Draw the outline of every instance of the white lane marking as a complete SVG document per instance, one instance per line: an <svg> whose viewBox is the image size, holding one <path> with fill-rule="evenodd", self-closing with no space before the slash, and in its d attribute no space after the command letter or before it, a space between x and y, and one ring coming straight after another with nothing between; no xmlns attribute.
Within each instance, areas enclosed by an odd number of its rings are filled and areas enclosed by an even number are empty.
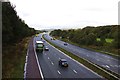
<svg viewBox="0 0 120 80"><path fill-rule="evenodd" d="M89 57L89 55L86 56Z"/></svg>
<svg viewBox="0 0 120 80"><path fill-rule="evenodd" d="M59 59L61 59L60 56Z"/></svg>
<svg viewBox="0 0 120 80"><path fill-rule="evenodd" d="M102 78L104 77L102 76L88 68L82 64L79 63L79 62L67 55L63 52L56 48L54 46L47 42L47 43L60 52L71 59L84 67L95 74L101 77ZM84 58L83 59L85 60L97 67L107 73L113 76L118 79L118 78L110 73L109 73L100 67L87 60Z"/></svg>
<svg viewBox="0 0 120 80"><path fill-rule="evenodd" d="M28 59L29 48L27 51L26 59L24 67L24 78L26 78L26 73L28 72L26 71ZM28 45L28 47L29 47L29 46Z"/></svg>
<svg viewBox="0 0 120 80"><path fill-rule="evenodd" d="M56 48L54 46L47 42L47 43L57 50L61 53L67 57L71 59L80 65L84 67L93 73L101 77L102 79L103 77L102 76L93 71L82 64L79 63L79 62L67 55L63 52ZM90 63L94 65L94 64L90 62ZM88 59L87 61L89 62ZM103 70L102 67L101 69ZM95 64L95 66L96 66L96 65ZM97 67L98 67L98 66L97 65ZM100 67L99 66L99 68L100 68Z"/></svg>
<svg viewBox="0 0 120 80"><path fill-rule="evenodd" d="M119 67L119 65L115 65L115 67Z"/></svg>
<svg viewBox="0 0 120 80"><path fill-rule="evenodd" d="M47 43L60 52L64 55L68 57L80 65L84 67L93 73L101 77L102 78L104 77L100 75L92 70L88 68L82 64L79 63L79 62L67 55L63 52L58 49L49 43L47 41ZM85 60L97 67L110 75L111 75L118 79L119 78L113 75L114 74L109 73L100 67L91 62L84 58L83 59Z"/></svg>
<svg viewBox="0 0 120 80"><path fill-rule="evenodd" d="M26 64L28 61L28 56L26 56Z"/></svg>
<svg viewBox="0 0 120 80"><path fill-rule="evenodd" d="M59 70L57 70L58 74L61 74Z"/></svg>
<svg viewBox="0 0 120 80"><path fill-rule="evenodd" d="M39 69L40 75L41 73L42 80L44 80L43 74L38 60L37 54L35 50L34 39L33 37L33 46L35 54L36 60L37 60L37 64Z"/></svg>
<svg viewBox="0 0 120 80"><path fill-rule="evenodd" d="M49 56L48 59L50 59Z"/></svg>
<svg viewBox="0 0 120 80"><path fill-rule="evenodd" d="M75 70L72 71L75 73L77 73L77 71Z"/></svg>
<svg viewBox="0 0 120 80"><path fill-rule="evenodd" d="M52 65L55 65L53 64L55 63L51 62Z"/></svg>
<svg viewBox="0 0 120 80"><path fill-rule="evenodd" d="M103 52L113 55L118 57L120 55L118 55L111 53L103 51L100 52ZM113 57L113 59L114 59L114 58Z"/></svg>
<svg viewBox="0 0 120 80"><path fill-rule="evenodd" d="M115 59L106 55L102 55L105 57L113 60L118 61L118 59Z"/></svg>
<svg viewBox="0 0 120 80"><path fill-rule="evenodd" d="M45 53L45 55L46 55L46 54Z"/></svg>
<svg viewBox="0 0 120 80"><path fill-rule="evenodd" d="M101 65L104 67L111 68L107 65Z"/></svg>
<svg viewBox="0 0 120 80"><path fill-rule="evenodd" d="M81 64L77 61L64 53L58 49L54 47L54 46L47 42L47 43L60 52L71 59L84 67L95 74L101 77L102 78L104 78L97 73L88 68L82 64ZM85 60L97 67L110 75L111 75L118 79L119 78L113 75L114 74L109 73L100 67L91 62L84 58L83 59ZM112 58L117 61L119 60Z"/></svg>
<svg viewBox="0 0 120 80"><path fill-rule="evenodd" d="M27 63L25 63L24 70L25 74L26 72ZM26 73L25 75L24 77L26 77Z"/></svg>
<svg viewBox="0 0 120 80"><path fill-rule="evenodd" d="M118 59L110 58L111 59L116 61L120 61Z"/></svg>
<svg viewBox="0 0 120 80"><path fill-rule="evenodd" d="M106 66L107 68L111 68L107 65Z"/></svg>

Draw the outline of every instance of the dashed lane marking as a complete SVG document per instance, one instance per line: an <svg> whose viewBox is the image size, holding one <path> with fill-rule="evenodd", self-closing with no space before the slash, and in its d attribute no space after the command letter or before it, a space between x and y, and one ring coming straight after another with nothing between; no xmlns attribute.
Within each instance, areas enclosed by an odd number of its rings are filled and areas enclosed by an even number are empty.
<svg viewBox="0 0 120 80"><path fill-rule="evenodd" d="M48 59L50 59L49 56Z"/></svg>
<svg viewBox="0 0 120 80"><path fill-rule="evenodd" d="M75 73L77 73L77 71L75 70L72 71Z"/></svg>
<svg viewBox="0 0 120 80"><path fill-rule="evenodd" d="M58 74L62 74L61 73L58 69L58 72L57 70Z"/></svg>
<svg viewBox="0 0 120 80"><path fill-rule="evenodd" d="M55 63L51 62L52 65L55 65L53 64Z"/></svg>

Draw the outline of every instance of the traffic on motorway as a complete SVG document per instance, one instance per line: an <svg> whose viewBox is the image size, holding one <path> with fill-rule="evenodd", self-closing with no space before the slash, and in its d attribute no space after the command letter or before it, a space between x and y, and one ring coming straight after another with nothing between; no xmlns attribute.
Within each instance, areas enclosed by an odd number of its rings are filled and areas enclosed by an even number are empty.
<svg viewBox="0 0 120 80"><path fill-rule="evenodd" d="M37 35L39 36L34 37L34 42L33 40L34 47L36 51L38 59L39 65L39 66L41 69L41 74L42 74L44 78L99 78L103 79L103 77L94 72L90 69L86 67L82 64L81 64L75 60L70 57L66 55L62 52L51 45L46 41L42 38L42 34ZM67 44L65 43L64 45L66 46ZM52 40L54 40L53 38ZM50 39L51 41L51 38Z"/></svg>
<svg viewBox="0 0 120 80"><path fill-rule="evenodd" d="M97 52L92 51L82 48L79 47L71 44L65 43L67 42L62 41L55 39L57 40L51 40L52 37L48 34L44 35L45 38L56 45L74 54L78 56L79 57L81 57L88 60L93 63L105 68L106 69L111 71L117 74L119 74L120 72L119 73L120 67L119 63L120 63L119 59L116 58L106 54L104 54Z"/></svg>

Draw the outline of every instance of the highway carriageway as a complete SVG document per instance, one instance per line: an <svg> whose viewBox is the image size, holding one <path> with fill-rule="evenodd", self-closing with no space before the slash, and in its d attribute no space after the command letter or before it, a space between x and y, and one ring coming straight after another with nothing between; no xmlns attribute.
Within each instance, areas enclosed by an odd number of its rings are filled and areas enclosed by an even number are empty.
<svg viewBox="0 0 120 80"><path fill-rule="evenodd" d="M103 77L102 77L88 68L86 67L82 64L81 64L68 56L67 56L62 52L57 49L45 41L44 44L46 46L49 48L49 51L45 51L42 53L37 52L36 54L37 54L39 65L41 69L41 74L43 75L44 79L51 78L78 78L76 79L85 78L92 78L99 79L103 79ZM64 58L68 61L69 66L67 67L63 67L59 66L58 61L63 58ZM34 49L35 47L35 43L37 40L41 40L41 36L43 35L39 34L37 38L36 36L34 39Z"/></svg>

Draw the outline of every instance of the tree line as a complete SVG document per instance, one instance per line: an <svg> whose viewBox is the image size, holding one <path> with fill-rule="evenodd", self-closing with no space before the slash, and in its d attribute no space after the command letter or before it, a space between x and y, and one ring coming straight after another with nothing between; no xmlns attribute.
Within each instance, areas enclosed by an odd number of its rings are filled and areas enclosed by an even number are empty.
<svg viewBox="0 0 120 80"><path fill-rule="evenodd" d="M34 34L35 34L35 29L33 28L28 27L28 25L24 22L25 21L21 19L17 14L16 9L15 11L15 6L13 5L9 2L3 2L2 5L2 40L3 46L5 44L9 44L17 42L21 40L25 37L30 36Z"/></svg>
<svg viewBox="0 0 120 80"><path fill-rule="evenodd" d="M88 26L82 29L74 29L64 30L58 29L51 32L50 35L55 37L59 37L60 39L64 39L65 41L65 39L72 42L76 43L80 45L87 45L102 46L106 46L117 49L120 49L120 43L119 45L120 37L120 25L107 25L105 26L100 26L96 27L92 26ZM106 39L110 39L114 40L110 42L112 43L108 43L107 44ZM99 41L96 39L100 39Z"/></svg>

